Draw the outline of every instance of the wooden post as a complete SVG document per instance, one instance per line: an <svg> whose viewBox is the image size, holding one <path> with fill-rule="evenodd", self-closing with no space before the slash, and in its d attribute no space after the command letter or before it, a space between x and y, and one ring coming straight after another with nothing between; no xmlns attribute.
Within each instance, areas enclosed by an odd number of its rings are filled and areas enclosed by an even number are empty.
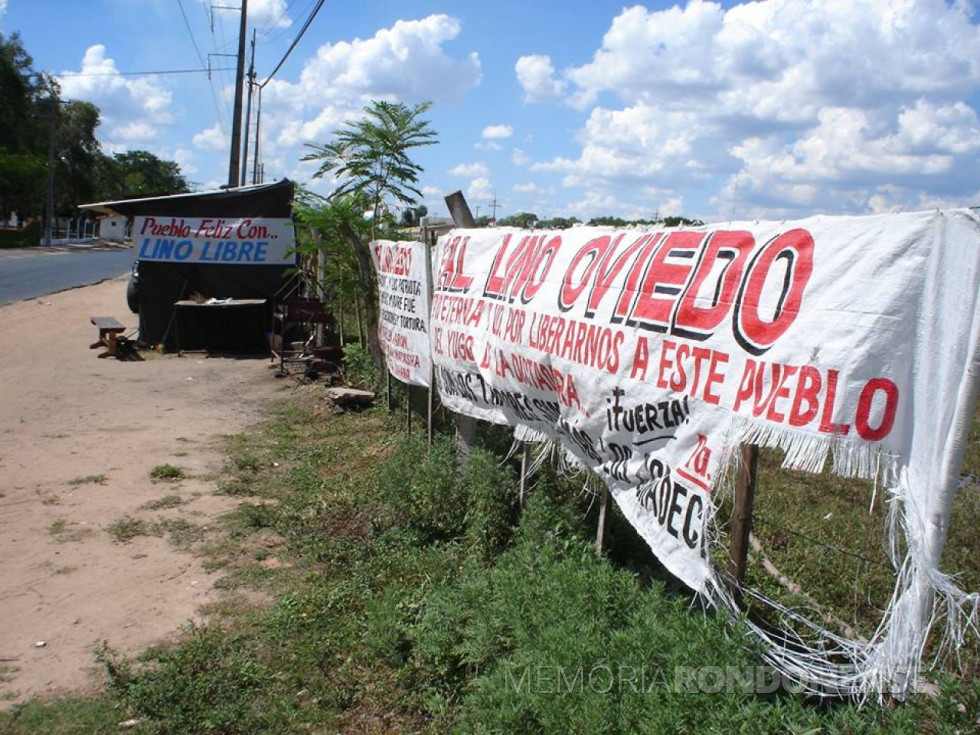
<svg viewBox="0 0 980 735"><path fill-rule="evenodd" d="M748 551L751 531L758 459L758 447L754 445L742 445L739 449L741 456L741 465L735 482L733 519L730 534L730 550L728 570L731 580L731 591L736 603L740 606L742 602L742 588L745 578Z"/></svg>
<svg viewBox="0 0 980 735"><path fill-rule="evenodd" d="M602 492L600 503L598 524L595 545L596 555L601 556L604 550L608 523L608 516L610 505L610 493L608 487L604 486Z"/></svg>
<svg viewBox="0 0 980 735"><path fill-rule="evenodd" d="M456 414L456 433L458 449L458 459L462 462L467 458L476 438L476 419L460 414ZM446 196L445 201L449 210L455 226L462 228L476 228L476 223L461 191L456 191Z"/></svg>
<svg viewBox="0 0 980 735"><path fill-rule="evenodd" d="M433 443L434 429L434 394L436 390L434 360L430 354L430 364L429 385L427 393L427 445L430 449ZM423 244L426 255L426 272L431 282L432 266L432 246L423 227ZM428 319L431 324L431 309L433 294L433 285L430 281L430 287L428 295L427 309Z"/></svg>

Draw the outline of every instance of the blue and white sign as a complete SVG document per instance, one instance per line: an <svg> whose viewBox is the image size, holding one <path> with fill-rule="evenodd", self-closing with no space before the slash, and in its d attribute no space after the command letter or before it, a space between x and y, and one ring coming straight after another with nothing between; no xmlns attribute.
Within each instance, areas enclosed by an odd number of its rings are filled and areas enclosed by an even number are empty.
<svg viewBox="0 0 980 735"><path fill-rule="evenodd" d="M295 262L293 225L289 218L225 218L215 217L195 218L171 216L140 216L135 218L133 236L137 259L144 261L233 265L290 265Z"/></svg>

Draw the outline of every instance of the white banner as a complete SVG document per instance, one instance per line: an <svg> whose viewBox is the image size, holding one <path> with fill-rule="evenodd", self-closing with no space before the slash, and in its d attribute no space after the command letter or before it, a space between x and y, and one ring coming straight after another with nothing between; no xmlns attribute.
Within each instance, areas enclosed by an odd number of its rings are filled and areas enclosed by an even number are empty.
<svg viewBox="0 0 980 735"><path fill-rule="evenodd" d="M681 230L616 230L593 228L532 232L510 229L456 230L438 241L431 333L437 379L443 402L452 410L487 420L527 427L560 440L578 459L604 477L621 509L666 567L691 587L717 599L725 594L705 552L708 523L724 471L740 442L784 448L788 467L819 472L829 455L838 474L878 478L892 486L917 537L908 539L912 565L922 579L901 582L921 625L913 632L904 611L902 637L918 637L928 621L923 589L940 589L938 559L975 390L980 280L980 229L971 210L863 217L817 217L793 223L750 222ZM860 689L913 673L919 659L908 651L880 658L861 671Z"/></svg>
<svg viewBox="0 0 980 735"><path fill-rule="evenodd" d="M379 338L390 374L402 382L429 388L432 365L428 329L428 307L430 296L430 273L427 264L425 244L419 242L373 241L370 247L379 281L380 310L379 315Z"/></svg>
<svg viewBox="0 0 980 735"><path fill-rule="evenodd" d="M132 235L138 260L184 263L235 265L295 265L294 244L294 229L290 218L205 218L170 216L139 216L134 219Z"/></svg>

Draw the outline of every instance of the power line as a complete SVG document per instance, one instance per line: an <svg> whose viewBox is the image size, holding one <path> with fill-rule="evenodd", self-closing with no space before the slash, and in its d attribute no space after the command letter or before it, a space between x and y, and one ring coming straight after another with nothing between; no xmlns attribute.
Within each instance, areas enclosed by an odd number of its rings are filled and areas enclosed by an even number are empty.
<svg viewBox="0 0 980 735"><path fill-rule="evenodd" d="M182 0L177 0L184 23L202 66L207 66L203 56L198 46L185 11Z"/></svg>
<svg viewBox="0 0 980 735"><path fill-rule="evenodd" d="M259 33L264 38L267 32L278 25L281 20L287 15L294 1L295 0L290 0L285 5L280 13L273 19L270 17L259 31Z"/></svg>
<svg viewBox="0 0 980 735"><path fill-rule="evenodd" d="M326 0L318 0L317 4L304 24L299 33L290 46L278 64L272 72L260 86L264 88L280 69L305 33L323 5Z"/></svg>
<svg viewBox="0 0 980 735"><path fill-rule="evenodd" d="M192 69L174 70L144 71L124 72L120 71L106 72L68 72L57 74L58 77L89 77L112 76L140 76L163 75L180 74L203 73L207 74L211 71L225 71L234 70L231 68L221 68L219 69Z"/></svg>

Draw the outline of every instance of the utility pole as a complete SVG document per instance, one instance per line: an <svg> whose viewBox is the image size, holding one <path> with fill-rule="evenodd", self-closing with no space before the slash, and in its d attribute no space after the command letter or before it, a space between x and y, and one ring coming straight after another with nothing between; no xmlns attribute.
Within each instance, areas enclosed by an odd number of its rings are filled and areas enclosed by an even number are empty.
<svg viewBox="0 0 980 735"><path fill-rule="evenodd" d="M236 81L229 169L228 186L233 189L239 185L240 176L241 133L242 121L242 100L245 72L245 51L247 28L247 0L241 0L241 14L237 62Z"/></svg>
<svg viewBox="0 0 980 735"><path fill-rule="evenodd" d="M55 160L54 156L55 140L55 126L59 111L58 102L52 94L50 98L51 108L47 119L49 124L48 135L47 170L45 205L44 245L49 248L52 243L52 229L54 213Z"/></svg>
<svg viewBox="0 0 980 735"><path fill-rule="evenodd" d="M262 92L263 88L260 84L258 88L258 98L256 114L256 124L253 159L253 171L252 184L256 184L260 183L259 178L259 154L261 115L262 103Z"/></svg>
<svg viewBox="0 0 980 735"><path fill-rule="evenodd" d="M489 204L492 211L491 224L495 226L496 224L496 213L498 206L498 201L496 197L496 192L494 188L493 198Z"/></svg>
<svg viewBox="0 0 980 735"><path fill-rule="evenodd" d="M245 186L247 182L248 154L251 111L252 103L252 93L255 77L255 67L256 29L253 28L253 38L251 44L251 56L250 67L248 73L248 84L244 131L244 142L242 148L242 156L240 185Z"/></svg>

